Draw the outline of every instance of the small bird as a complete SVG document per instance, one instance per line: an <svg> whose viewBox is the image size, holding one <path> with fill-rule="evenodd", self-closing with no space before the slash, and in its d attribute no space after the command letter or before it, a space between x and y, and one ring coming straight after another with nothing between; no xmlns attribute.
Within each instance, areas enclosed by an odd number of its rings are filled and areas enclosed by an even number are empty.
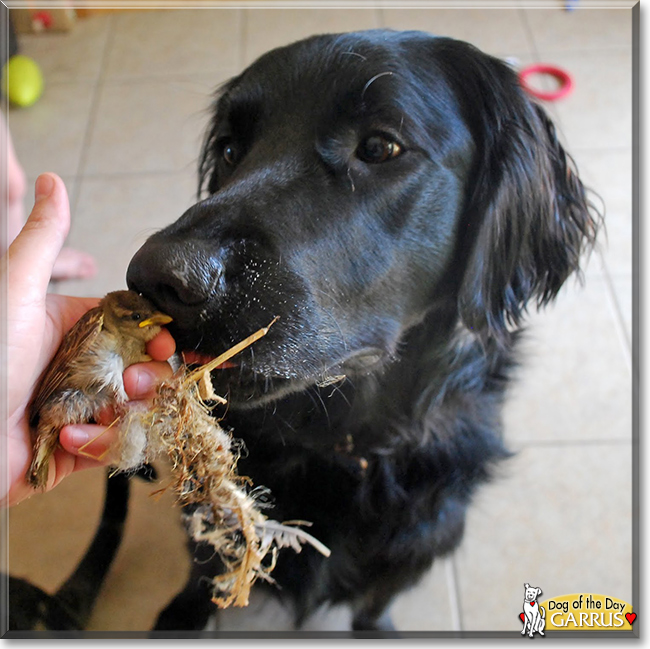
<svg viewBox="0 0 650 649"><path fill-rule="evenodd" d="M123 290L107 293L98 306L88 311L67 334L50 364L39 381L29 408L30 425L36 430L33 458L26 478L33 487L44 488L47 483L50 458L57 446L60 429L65 425L93 422L106 406L119 406L127 401L122 374L126 368L135 363L151 360L146 353L145 344L159 333L162 325L171 322L172 318L156 309L147 299L132 291Z"/></svg>

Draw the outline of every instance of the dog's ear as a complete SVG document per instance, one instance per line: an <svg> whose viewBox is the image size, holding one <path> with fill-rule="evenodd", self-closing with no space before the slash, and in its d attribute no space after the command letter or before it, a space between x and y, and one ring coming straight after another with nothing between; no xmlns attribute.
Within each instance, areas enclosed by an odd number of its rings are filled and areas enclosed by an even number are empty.
<svg viewBox="0 0 650 649"><path fill-rule="evenodd" d="M529 588L529 584L527 583L524 584L525 589L528 589Z"/></svg>
<svg viewBox="0 0 650 649"><path fill-rule="evenodd" d="M465 259L465 272L460 290L459 305L463 322L484 340L492 338L498 342L505 341L510 326L517 326L531 301L539 308L552 300L570 274L579 270L582 253L593 246L600 216L588 200L572 161L559 142L554 126L543 109L528 98L515 73L508 65L463 43L442 38L442 66L451 67L449 77L459 99L476 147L474 167L468 188L470 193L461 224L460 253Z"/></svg>
<svg viewBox="0 0 650 649"><path fill-rule="evenodd" d="M221 123L227 113L229 91L236 86L240 79L241 75L227 81L220 86L215 93L210 112L209 128L205 132L199 159L199 181L197 191L197 200L201 200L205 193L209 195L214 194L219 188L218 163L220 158L219 141L220 132L222 127Z"/></svg>

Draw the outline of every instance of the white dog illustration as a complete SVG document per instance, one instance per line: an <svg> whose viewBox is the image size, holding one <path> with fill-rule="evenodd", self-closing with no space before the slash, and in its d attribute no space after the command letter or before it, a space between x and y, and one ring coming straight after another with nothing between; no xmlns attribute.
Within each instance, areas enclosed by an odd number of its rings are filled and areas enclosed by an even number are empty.
<svg viewBox="0 0 650 649"><path fill-rule="evenodd" d="M529 637L532 638L534 633L537 632L544 637L545 621L545 609L539 605L536 600L538 596L542 594L541 588L531 587L528 583L524 584L525 590L525 597L523 607L524 616L523 621L524 625L521 634L525 636L527 627L529 630Z"/></svg>

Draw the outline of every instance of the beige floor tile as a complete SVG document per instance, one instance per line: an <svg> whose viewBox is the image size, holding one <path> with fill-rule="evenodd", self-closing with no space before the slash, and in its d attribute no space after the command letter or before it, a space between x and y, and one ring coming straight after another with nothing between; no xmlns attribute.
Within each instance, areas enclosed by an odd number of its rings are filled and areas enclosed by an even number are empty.
<svg viewBox="0 0 650 649"><path fill-rule="evenodd" d="M378 12L374 9L343 9L339 8L325 9L279 9L245 9L245 38L244 61L246 66L268 50L315 34L345 32L375 28L379 27Z"/></svg>
<svg viewBox="0 0 650 649"><path fill-rule="evenodd" d="M57 285L57 292L70 295L103 295L108 292L126 287L125 278L126 270L132 256L152 233L176 220L194 201L195 174L190 171L176 174L121 176L93 179L84 179L81 186L77 211L67 245L89 251L95 256L99 270L97 276L89 280L62 282Z"/></svg>
<svg viewBox="0 0 650 649"><path fill-rule="evenodd" d="M387 9L382 10L383 26L395 29L413 29L426 31L441 36L447 36L470 42L486 52L503 57L515 55L531 55L532 51L519 10L490 8L482 9L445 9L441 8L427 9Z"/></svg>
<svg viewBox="0 0 650 649"><path fill-rule="evenodd" d="M180 522L179 509L175 506L172 494L167 492L160 495L150 495L164 484L164 479L154 485L132 480L132 493L124 540L102 590L88 628L95 631L145 631L152 628L159 613L182 588L189 574L190 560L185 546L186 536Z"/></svg>
<svg viewBox="0 0 650 649"><path fill-rule="evenodd" d="M449 583L449 575L450 571L448 563L452 559L442 559L434 563L432 568L415 587L399 596L391 607L391 618L397 630L402 631L445 631L454 630Z"/></svg>
<svg viewBox="0 0 650 649"><path fill-rule="evenodd" d="M85 138L94 90L94 86L91 82L49 83L40 99L34 106L24 109L9 109L8 122L17 155L27 175L34 178L44 171L53 171L62 176L72 176L77 174Z"/></svg>
<svg viewBox="0 0 650 649"><path fill-rule="evenodd" d="M528 448L509 461L500 472L500 477L480 493L469 512L465 541L456 554L464 630L522 630L518 617L522 607L524 583L541 587L545 598L578 592L603 594L631 601L632 568L631 549L631 444L602 444Z"/></svg>
<svg viewBox="0 0 650 649"><path fill-rule="evenodd" d="M504 415L506 438L513 449L536 443L563 443L571 441L616 440L629 441L631 437L631 375L624 355L625 349L607 291L608 287L603 279L591 276L583 289L570 284L563 290L555 305L549 306L543 313L533 315L520 349L521 365L515 374L517 378L509 388Z"/></svg>
<svg viewBox="0 0 650 649"><path fill-rule="evenodd" d="M51 593L57 589L74 569L93 536L101 513L104 488L104 472L100 470L83 472L73 475L52 491L22 502L9 511L9 568L12 575L26 578L36 585Z"/></svg>
<svg viewBox="0 0 650 649"><path fill-rule="evenodd" d="M98 598L88 629L94 631L141 631L150 629L159 611L184 584L189 568L189 561L185 548L185 534L181 527L179 514L169 493L153 498L150 494L159 487L136 480L132 480L129 510L123 541ZM90 470L72 476L51 492L28 500L13 508L10 513L9 543L10 547L9 566L11 574L25 578L52 594L73 571L94 535L103 505L104 489L104 471Z"/></svg>
<svg viewBox="0 0 650 649"><path fill-rule="evenodd" d="M239 52L241 11L237 9L212 7L202 9L155 11L133 11L118 13L115 17L115 34L106 67L107 78L177 74L193 74L217 71L238 66L240 62Z"/></svg>
<svg viewBox="0 0 650 649"><path fill-rule="evenodd" d="M156 78L106 83L101 89L96 118L87 152L85 173L90 174L180 171L194 166L198 158L203 132L208 120L208 111L215 89L232 74L228 70L214 75Z"/></svg>
<svg viewBox="0 0 650 649"><path fill-rule="evenodd" d="M610 7L600 8L582 6L573 11L566 11L559 6L552 8L525 8L525 18L532 33L537 49L556 52L587 50L601 50L611 48L629 47L631 43L632 15L632 8L612 8L615 3L608 3Z"/></svg>
<svg viewBox="0 0 650 649"><path fill-rule="evenodd" d="M41 34L21 34L19 40L21 53L31 57L37 62L42 71L46 88L51 83L66 81L96 80L100 73L111 24L106 16L96 16L78 21L70 32L49 32Z"/></svg>
<svg viewBox="0 0 650 649"><path fill-rule="evenodd" d="M572 94L557 102L556 106L570 150L587 149L631 149L632 143L632 62L630 49L618 49L606 51L556 53L552 51L543 50L539 53L543 61L560 66L573 75L576 84Z"/></svg>

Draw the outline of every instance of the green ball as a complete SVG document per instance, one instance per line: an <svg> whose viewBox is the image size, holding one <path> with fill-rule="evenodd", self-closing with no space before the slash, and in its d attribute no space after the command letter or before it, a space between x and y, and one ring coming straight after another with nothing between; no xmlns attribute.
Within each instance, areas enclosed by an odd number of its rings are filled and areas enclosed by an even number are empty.
<svg viewBox="0 0 650 649"><path fill-rule="evenodd" d="M9 59L2 71L2 89L5 95L12 104L23 107L32 106L40 97L43 90L43 76L39 67L31 58L23 55L15 55Z"/></svg>

